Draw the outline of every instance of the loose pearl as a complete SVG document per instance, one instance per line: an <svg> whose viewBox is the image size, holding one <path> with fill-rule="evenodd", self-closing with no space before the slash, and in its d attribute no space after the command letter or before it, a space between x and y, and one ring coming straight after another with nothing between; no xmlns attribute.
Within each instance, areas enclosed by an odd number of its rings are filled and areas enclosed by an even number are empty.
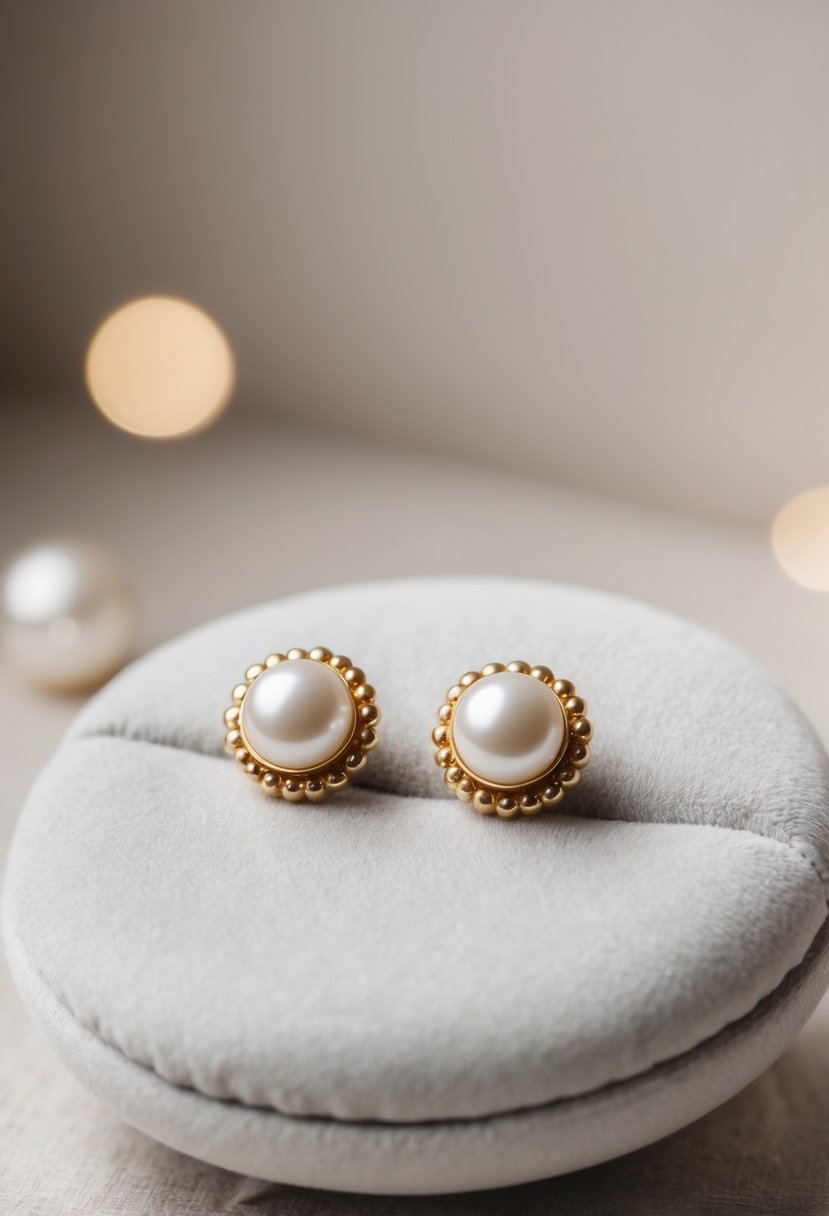
<svg viewBox="0 0 829 1216"><path fill-rule="evenodd" d="M77 691L96 686L122 666L134 646L136 627L135 593L115 556L94 542L78 538L58 537L35 544L20 554L10 563L2 582L4 650L9 663L34 684L54 690Z"/></svg>
<svg viewBox="0 0 829 1216"><path fill-rule="evenodd" d="M560 703L552 689L536 678L522 673L503 671L481 678L466 689L457 702L451 724L452 745L459 762L481 780L496 787L519 786L543 775L553 764L562 750L566 732L565 716Z"/></svg>
<svg viewBox="0 0 829 1216"><path fill-rule="evenodd" d="M252 682L244 698L240 718L242 731L251 748L264 760L278 768L298 772L312 769L333 759L349 740L355 728L356 715L352 698L346 683L331 667L310 659L287 660L267 669Z"/></svg>

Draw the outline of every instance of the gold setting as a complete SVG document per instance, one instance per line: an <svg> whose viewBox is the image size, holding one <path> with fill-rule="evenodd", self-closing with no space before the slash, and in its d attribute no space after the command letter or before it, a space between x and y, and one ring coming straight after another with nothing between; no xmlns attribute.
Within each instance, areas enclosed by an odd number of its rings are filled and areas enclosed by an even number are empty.
<svg viewBox="0 0 829 1216"><path fill-rule="evenodd" d="M249 666L243 679L232 691L232 703L223 715L226 731L225 748L249 778L258 783L268 796L292 802L308 801L319 803L348 785L350 781L366 764L368 752L376 746L380 712L375 702L376 693L361 669L354 666L348 657L335 654L321 646L308 651L299 648L269 655L262 663ZM329 667L342 679L350 694L354 710L353 733L336 754L318 766L300 771L281 768L261 757L251 746L245 736L241 720L241 711L248 689L265 670L287 660L309 659Z"/></svg>
<svg viewBox="0 0 829 1216"><path fill-rule="evenodd" d="M471 804L476 811L509 819L522 815L534 815L558 805L567 791L578 783L581 771L589 762L592 727L586 716L586 705L570 681L556 678L548 667L515 660L507 664L489 663L479 671L469 671L447 691L445 702L438 709L438 725L431 735L436 746L435 762L444 772L445 785L463 802ZM542 775L521 786L496 786L486 782L464 765L455 751L452 738L452 721L457 703L467 688L482 678L504 671L517 672L540 681L550 688L559 701L565 720L565 737L558 756Z"/></svg>

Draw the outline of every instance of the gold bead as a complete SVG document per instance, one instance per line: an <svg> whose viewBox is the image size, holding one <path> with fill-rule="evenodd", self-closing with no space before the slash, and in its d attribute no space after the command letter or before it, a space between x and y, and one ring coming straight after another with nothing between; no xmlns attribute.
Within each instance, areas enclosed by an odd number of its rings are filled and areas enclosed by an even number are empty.
<svg viewBox="0 0 829 1216"><path fill-rule="evenodd" d="M262 771L257 763L251 759L243 767L244 774L253 780L258 781L262 775Z"/></svg>
<svg viewBox="0 0 829 1216"><path fill-rule="evenodd" d="M243 768L250 760L250 756L248 752L244 747L240 746L234 751L234 760Z"/></svg>
<svg viewBox="0 0 829 1216"><path fill-rule="evenodd" d="M560 785L565 789L569 789L575 786L578 782L580 778L580 771L576 768L568 766L559 770L557 775Z"/></svg>
<svg viewBox="0 0 829 1216"><path fill-rule="evenodd" d="M313 778L309 778L305 784L305 795L308 800L314 803L321 803L328 797L329 791L319 779Z"/></svg>
<svg viewBox="0 0 829 1216"><path fill-rule="evenodd" d="M520 809L523 814L528 815L538 814L542 809L542 799L536 794L528 793L522 796L520 803Z"/></svg>
<svg viewBox="0 0 829 1216"><path fill-rule="evenodd" d="M432 738L437 747L442 747L447 743L448 735L448 729L446 725L440 725L435 727L432 733Z"/></svg>
<svg viewBox="0 0 829 1216"><path fill-rule="evenodd" d="M253 664L246 670L245 675L246 681L249 683L253 682L265 669L264 664Z"/></svg>
<svg viewBox="0 0 829 1216"><path fill-rule="evenodd" d="M455 684L447 692L447 701L452 702L456 701L464 690L460 684Z"/></svg>
<svg viewBox="0 0 829 1216"><path fill-rule="evenodd" d="M504 795L498 801L496 807L496 811L499 817L510 819L519 814L519 807L515 798L509 795Z"/></svg>
<svg viewBox="0 0 829 1216"><path fill-rule="evenodd" d="M347 683L352 686L358 686L365 682L365 674L361 669L357 668L349 667L342 674Z"/></svg>
<svg viewBox="0 0 829 1216"><path fill-rule="evenodd" d="M352 665L349 657L338 655L333 655L329 661L329 666L338 670L343 670L351 668Z"/></svg>
<svg viewBox="0 0 829 1216"><path fill-rule="evenodd" d="M520 660L514 660L507 664L507 671L528 674L529 674L531 670L530 665L524 661Z"/></svg>
<svg viewBox="0 0 829 1216"><path fill-rule="evenodd" d="M482 676L489 676L505 670L505 665L501 663L488 663L482 668L481 673Z"/></svg>
<svg viewBox="0 0 829 1216"><path fill-rule="evenodd" d="M448 703L441 705L438 711L438 718L441 723L447 723L451 717L453 709L452 705Z"/></svg>
<svg viewBox="0 0 829 1216"><path fill-rule="evenodd" d="M237 729L233 729L226 734L225 739L225 748L228 753L232 755L241 744L242 740L241 732Z"/></svg>
<svg viewBox="0 0 829 1216"><path fill-rule="evenodd" d="M464 777L458 783L455 791L458 798L462 801L467 803L471 801L477 789L471 779Z"/></svg>
<svg viewBox="0 0 829 1216"><path fill-rule="evenodd" d="M378 723L380 719L380 712L377 706L372 704L361 705L359 712L360 721L366 725L370 725Z"/></svg>
<svg viewBox="0 0 829 1216"><path fill-rule="evenodd" d="M582 768L586 766L590 758L590 748L588 744L580 741L575 741L571 746L568 752L568 760L571 765L576 768Z"/></svg>
<svg viewBox="0 0 829 1216"><path fill-rule="evenodd" d="M280 782L277 774L271 771L266 771L261 778L261 784L263 789L269 796L274 797L279 796L280 792Z"/></svg>
<svg viewBox="0 0 829 1216"><path fill-rule="evenodd" d="M320 662L327 663L331 657L331 652L327 649L323 647L314 647L309 653L309 657L313 660Z"/></svg>
<svg viewBox="0 0 829 1216"><path fill-rule="evenodd" d="M437 751L435 757L435 762L439 767L446 768L454 763L454 755L451 746L444 746Z"/></svg>
<svg viewBox="0 0 829 1216"><path fill-rule="evenodd" d="M567 712L572 715L582 715L585 711L586 706L582 698L575 696L570 696L565 700L564 707Z"/></svg>
<svg viewBox="0 0 829 1216"><path fill-rule="evenodd" d="M553 674L550 668L543 665L539 665L532 668L530 674L535 678L547 683L553 683Z"/></svg>
<svg viewBox="0 0 829 1216"><path fill-rule="evenodd" d="M304 796L304 784L301 780L291 777L284 781L281 788L282 795L287 801L296 803L301 801Z"/></svg>
<svg viewBox="0 0 829 1216"><path fill-rule="evenodd" d="M272 667L284 661L285 659L285 655L278 653L272 653L266 657L264 664L266 668Z"/></svg>
<svg viewBox="0 0 829 1216"><path fill-rule="evenodd" d="M568 680L556 679L553 686L555 692L561 697L566 698L574 693L574 685Z"/></svg>
<svg viewBox="0 0 829 1216"><path fill-rule="evenodd" d="M359 752L352 752L346 757L345 764L347 771L351 774L358 772L364 767L367 761L366 756Z"/></svg>
<svg viewBox="0 0 829 1216"><path fill-rule="evenodd" d="M349 779L345 772L341 769L333 769L325 775L325 784L328 789L333 792L345 788L349 783Z"/></svg>
<svg viewBox="0 0 829 1216"><path fill-rule="evenodd" d="M493 813L496 808L496 801L494 796L490 791L484 790L479 790L473 795L472 804L475 810L483 814Z"/></svg>
<svg viewBox="0 0 829 1216"><path fill-rule="evenodd" d="M364 701L374 701L376 696L376 692L373 686L367 683L363 682L354 689L354 695L357 700Z"/></svg>
<svg viewBox="0 0 829 1216"><path fill-rule="evenodd" d="M463 777L463 771L458 765L452 765L444 771L444 778L445 784L451 789L455 788Z"/></svg>
<svg viewBox="0 0 829 1216"><path fill-rule="evenodd" d="M553 783L544 789L541 795L542 802L545 808L549 808L561 801L564 796L564 791L558 784Z"/></svg>
<svg viewBox="0 0 829 1216"><path fill-rule="evenodd" d="M480 673L471 671L464 674L458 683L464 688L468 687L481 678Z"/></svg>
<svg viewBox="0 0 829 1216"><path fill-rule="evenodd" d="M241 683L234 687L232 694L232 700L236 706L240 706L247 692L247 684Z"/></svg>
<svg viewBox="0 0 829 1216"><path fill-rule="evenodd" d="M239 706L232 706L227 709L224 715L224 719L226 726L230 729L234 728L238 725L240 714Z"/></svg>
<svg viewBox="0 0 829 1216"><path fill-rule="evenodd" d="M375 747L378 741L376 733L372 728L368 727L360 731L359 738L361 748L367 751Z"/></svg>
<svg viewBox="0 0 829 1216"><path fill-rule="evenodd" d="M581 717L574 720L571 725L571 730L573 734L586 741L590 739L592 735L592 728L590 722L585 718Z"/></svg>

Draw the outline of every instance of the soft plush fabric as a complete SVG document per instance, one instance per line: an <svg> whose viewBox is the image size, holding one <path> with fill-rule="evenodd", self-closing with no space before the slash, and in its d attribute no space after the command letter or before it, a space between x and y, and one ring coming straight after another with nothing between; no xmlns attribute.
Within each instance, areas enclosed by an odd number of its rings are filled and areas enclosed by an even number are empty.
<svg viewBox="0 0 829 1216"><path fill-rule="evenodd" d="M808 725L768 678L730 645L680 620L616 598L548 584L490 580L421 581L358 586L308 595L223 619L154 653L125 672L89 705L31 793L13 848L7 884L5 926L13 966L36 1019L80 1077L133 1123L175 1146L240 1171L302 1184L374 1191L432 1191L491 1186L573 1169L637 1147L700 1115L739 1089L779 1053L817 1002L829 970L826 922L829 806L826 758ZM481 817L444 794L430 738L436 706L463 670L516 657L549 664L584 694L596 732L593 761L559 813L510 823ZM323 806L271 803L222 754L222 713L243 670L272 650L319 644L350 654L376 686L384 718L363 786Z"/></svg>

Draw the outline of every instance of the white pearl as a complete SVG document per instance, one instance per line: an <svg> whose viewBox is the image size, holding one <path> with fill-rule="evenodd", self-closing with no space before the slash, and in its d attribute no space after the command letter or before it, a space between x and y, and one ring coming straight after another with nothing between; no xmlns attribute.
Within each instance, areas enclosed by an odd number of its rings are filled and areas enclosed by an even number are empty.
<svg viewBox="0 0 829 1216"><path fill-rule="evenodd" d="M356 723L356 714L351 694L344 680L330 667L311 659L295 659L284 661L266 670L253 681L244 698L240 718L243 735L253 750L264 760L281 769L300 772L317 767L334 758L349 740Z"/></svg>
<svg viewBox="0 0 829 1216"><path fill-rule="evenodd" d="M73 691L94 687L116 671L127 660L135 642L136 616L134 592L116 557L91 540L58 537L32 546L14 558L4 575L2 587L4 650L10 665L31 682L52 690Z"/></svg>
<svg viewBox="0 0 829 1216"><path fill-rule="evenodd" d="M536 779L548 771L560 754L565 740L566 726L564 712L555 693L541 681L523 673L505 671L482 677L461 694L454 711L451 726L452 745L460 764L484 782L497 787L515 787Z"/></svg>

